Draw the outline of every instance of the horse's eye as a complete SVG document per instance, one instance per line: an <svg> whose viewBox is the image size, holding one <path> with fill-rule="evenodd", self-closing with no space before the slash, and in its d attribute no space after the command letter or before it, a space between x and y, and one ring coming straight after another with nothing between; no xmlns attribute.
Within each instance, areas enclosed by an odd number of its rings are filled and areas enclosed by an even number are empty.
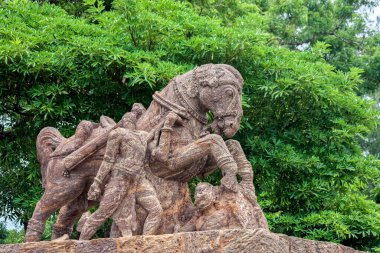
<svg viewBox="0 0 380 253"><path fill-rule="evenodd" d="M227 90L226 92L228 96L232 97L233 95L233 91L231 90Z"/></svg>

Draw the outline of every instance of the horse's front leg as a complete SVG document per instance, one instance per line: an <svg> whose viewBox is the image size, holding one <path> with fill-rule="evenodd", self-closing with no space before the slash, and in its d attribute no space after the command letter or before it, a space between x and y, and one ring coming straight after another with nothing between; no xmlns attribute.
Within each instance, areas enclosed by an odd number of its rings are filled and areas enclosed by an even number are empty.
<svg viewBox="0 0 380 253"><path fill-rule="evenodd" d="M224 141L221 136L214 134L210 134L193 142L189 144L177 151L176 150L170 159L169 157L169 165L172 170L178 171L183 169L190 168L192 164L204 159L215 161L216 166L213 168L220 168L222 171L223 177L220 183L231 190L236 192L238 184L237 185L236 175L238 167L236 162L231 154L228 149Z"/></svg>
<svg viewBox="0 0 380 253"><path fill-rule="evenodd" d="M165 178L170 179L179 179L175 177L180 177L182 181L187 181L198 174L201 165L200 161L209 157L216 161L216 165L222 170L223 176L221 183L229 189L236 192L238 187L236 177L237 169L237 165L229 151L222 137L216 134L209 134L185 146L178 150L175 150L173 154L169 155L170 154L172 134L174 124L177 122L181 125L183 123L181 119L177 114L171 112L167 115L161 130L161 134L159 141L158 147L154 150L152 154L155 160L169 167L170 175L161 175ZM187 169L195 170L195 173L188 171L182 172ZM158 171L158 174L160 177L160 171Z"/></svg>
<svg viewBox="0 0 380 253"><path fill-rule="evenodd" d="M252 166L248 160L239 142L235 140L227 140L226 144L230 152L233 156L238 166L238 171L237 173L241 178L240 186L243 194L248 200L252 205L254 209L254 216L257 223L256 225L260 228L269 229L268 224L263 212L258 203L256 197L255 190L253 182L253 171Z"/></svg>
<svg viewBox="0 0 380 253"><path fill-rule="evenodd" d="M251 189L254 191L253 178L253 171L252 167L250 163L246 157L244 152L239 142L235 140L229 139L225 143L230 153L237 164L238 168L237 173L241 178L240 186L244 188ZM218 165L213 157L208 157L207 162L202 171L200 175L204 178L210 174L216 169Z"/></svg>

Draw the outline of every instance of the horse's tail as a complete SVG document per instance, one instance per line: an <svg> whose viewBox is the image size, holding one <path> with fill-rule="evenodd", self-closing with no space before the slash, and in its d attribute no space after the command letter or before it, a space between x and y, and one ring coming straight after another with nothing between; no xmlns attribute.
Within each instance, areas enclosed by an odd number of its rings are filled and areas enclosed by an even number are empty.
<svg viewBox="0 0 380 253"><path fill-rule="evenodd" d="M62 136L60 132L55 128L51 127L44 127L40 132L37 137L36 145L37 149L37 158L41 166L42 184L45 189L46 180L45 178L48 162L49 162L50 154L57 148L60 143L66 139L66 138Z"/></svg>

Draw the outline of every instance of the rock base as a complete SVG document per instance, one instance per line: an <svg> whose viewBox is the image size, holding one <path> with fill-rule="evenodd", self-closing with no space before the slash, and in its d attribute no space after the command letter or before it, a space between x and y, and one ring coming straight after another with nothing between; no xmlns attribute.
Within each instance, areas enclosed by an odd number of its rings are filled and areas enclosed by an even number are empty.
<svg viewBox="0 0 380 253"><path fill-rule="evenodd" d="M268 230L261 229L247 230L228 230L193 232L182 233L153 236L140 236L113 238L107 238L85 241L72 240L49 242L49 241L8 245L0 245L0 253L10 252L51 253L63 252L68 253L91 253L95 252L99 253L150 252L163 252L168 253L181 252L192 253L201 252L262 253L348 253L361 252L345 246L332 243L307 240L269 232Z"/></svg>

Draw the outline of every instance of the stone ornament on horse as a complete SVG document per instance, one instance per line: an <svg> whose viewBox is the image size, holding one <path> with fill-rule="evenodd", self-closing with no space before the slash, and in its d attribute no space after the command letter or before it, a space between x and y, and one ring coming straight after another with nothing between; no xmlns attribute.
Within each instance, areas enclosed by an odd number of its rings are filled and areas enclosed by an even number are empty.
<svg viewBox="0 0 380 253"><path fill-rule="evenodd" d="M154 94L150 106L139 115L135 129L149 133L145 162L145 176L152 184L162 208L160 223L157 234L174 233L175 227L182 226L190 219L194 211L187 182L195 177L204 177L219 167L222 171L223 176L221 184L232 192L239 191L236 175L252 169L242 150L235 150L231 144L238 142L233 140L224 141L220 134L224 134L228 138L232 138L239 128L242 115L241 99L243 80L239 72L231 66L223 64L206 64L184 74L173 78L163 90ZM32 217L29 221L26 234L26 242L39 241L44 229L46 220L56 211L60 209L58 217L53 229L52 240L71 233L74 222L90 207L96 205L96 201L87 200L87 193L96 176L103 159L108 133L120 126L111 119L102 115L101 124L82 123L85 127L78 128L76 135L66 139L54 128L49 127L42 129L37 138L37 153L41 168L45 192L37 204ZM143 234L142 228L148 212L137 203L137 228L132 234ZM213 113L214 121L208 125L207 112ZM135 194L149 196L149 190L143 189ZM253 205L257 205L255 197L250 197Z"/></svg>

